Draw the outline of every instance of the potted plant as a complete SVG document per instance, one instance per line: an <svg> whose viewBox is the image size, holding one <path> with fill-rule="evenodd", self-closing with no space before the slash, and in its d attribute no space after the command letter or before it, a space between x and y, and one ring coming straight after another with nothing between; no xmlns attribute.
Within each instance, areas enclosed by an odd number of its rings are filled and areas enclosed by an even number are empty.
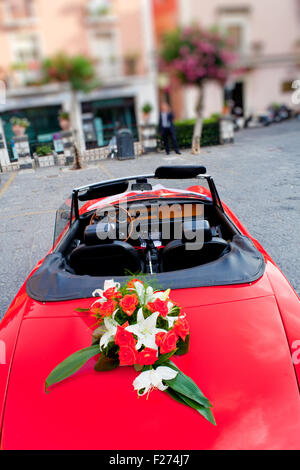
<svg viewBox="0 0 300 470"><path fill-rule="evenodd" d="M70 130L71 125L70 120L70 116L69 112L65 111L61 111L59 114L59 122L60 126L63 131L67 131Z"/></svg>
<svg viewBox="0 0 300 470"><path fill-rule="evenodd" d="M150 103L146 103L142 108L143 115L143 119L145 123L148 123L150 118L150 115L153 109L153 107Z"/></svg>
<svg viewBox="0 0 300 470"><path fill-rule="evenodd" d="M229 115L230 113L230 109L229 102L227 101L225 101L223 107L222 114L225 115Z"/></svg>
<svg viewBox="0 0 300 470"><path fill-rule="evenodd" d="M41 167L54 166L54 158L52 148L50 144L43 144L39 146L38 146L36 150L36 152L39 158L39 166Z"/></svg>
<svg viewBox="0 0 300 470"><path fill-rule="evenodd" d="M16 137L20 137L24 135L26 130L30 125L30 122L25 118L15 117L15 116L10 119L10 123L12 124L12 129Z"/></svg>

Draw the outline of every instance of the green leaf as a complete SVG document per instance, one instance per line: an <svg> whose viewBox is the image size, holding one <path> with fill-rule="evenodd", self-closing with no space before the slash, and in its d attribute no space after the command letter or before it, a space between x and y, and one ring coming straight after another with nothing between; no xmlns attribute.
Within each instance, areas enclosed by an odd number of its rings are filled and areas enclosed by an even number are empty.
<svg viewBox="0 0 300 470"><path fill-rule="evenodd" d="M172 398L178 402L183 405L186 405L186 403L182 398L182 396L173 390L169 387L165 392Z"/></svg>
<svg viewBox="0 0 300 470"><path fill-rule="evenodd" d="M167 385L177 392L194 401L206 408L210 408L211 404L207 398L203 394L199 388L192 379L184 374L170 361L169 366L178 372L177 376L174 379L169 381L165 381Z"/></svg>
<svg viewBox="0 0 300 470"><path fill-rule="evenodd" d="M90 309L86 308L87 309L83 308L79 308L75 309L75 312L80 313L85 313L90 311Z"/></svg>
<svg viewBox="0 0 300 470"><path fill-rule="evenodd" d="M46 380L45 385L45 391L47 392L49 387L54 384L58 383L69 377L75 373L91 358L99 354L100 352L99 345L95 345L78 351L70 356L57 366L50 374Z"/></svg>
<svg viewBox="0 0 300 470"><path fill-rule="evenodd" d="M216 422L212 412L210 408L203 407L203 406L194 401L189 399L188 397L181 395L180 396L180 397L186 404L187 405L198 411L201 415L211 423L216 426Z"/></svg>
<svg viewBox="0 0 300 470"><path fill-rule="evenodd" d="M186 354L189 350L190 339L190 335L189 334L186 338L186 340L184 341L180 338L179 337L179 342L178 347L176 353L178 356Z"/></svg>
<svg viewBox="0 0 300 470"><path fill-rule="evenodd" d="M177 306L173 306L171 310L168 315L171 316L173 316L178 317L180 313L180 308Z"/></svg>
<svg viewBox="0 0 300 470"><path fill-rule="evenodd" d="M155 366L158 366L163 364L169 361L170 358L175 354L177 354L177 350L175 350L171 352L166 354L160 355L158 360L155 362Z"/></svg>
<svg viewBox="0 0 300 470"><path fill-rule="evenodd" d="M179 403L183 405L186 405L194 409L199 412L202 416L214 425L216 425L216 423L213 415L210 409L208 409L199 404L192 400L191 400L177 392L176 392L170 388L169 388L165 391L168 395Z"/></svg>
<svg viewBox="0 0 300 470"><path fill-rule="evenodd" d="M96 372L103 372L110 371L118 367L119 365L119 360L110 358L105 356L101 355L94 368Z"/></svg>

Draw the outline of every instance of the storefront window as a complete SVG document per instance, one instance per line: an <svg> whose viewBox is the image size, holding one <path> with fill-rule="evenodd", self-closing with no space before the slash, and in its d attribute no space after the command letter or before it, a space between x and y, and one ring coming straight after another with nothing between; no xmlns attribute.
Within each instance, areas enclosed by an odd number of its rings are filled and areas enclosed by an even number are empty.
<svg viewBox="0 0 300 470"><path fill-rule="evenodd" d="M30 123L30 127L25 131L29 138L29 142L31 154L35 152L37 147L43 143L47 143L54 147L53 140L53 134L60 132L60 128L58 118L60 106L50 106L48 107L43 107L10 111L2 114L2 119L4 132L9 153L10 158L14 159L12 144L13 135L12 126L10 120L13 116L26 117Z"/></svg>
<svg viewBox="0 0 300 470"><path fill-rule="evenodd" d="M83 124L86 145L87 149L95 148L108 145L110 141L116 134L119 129L123 128L127 128L131 130L136 141L138 136L135 112L135 107L134 98L116 98L116 99L87 102L82 104L82 109L84 124Z"/></svg>

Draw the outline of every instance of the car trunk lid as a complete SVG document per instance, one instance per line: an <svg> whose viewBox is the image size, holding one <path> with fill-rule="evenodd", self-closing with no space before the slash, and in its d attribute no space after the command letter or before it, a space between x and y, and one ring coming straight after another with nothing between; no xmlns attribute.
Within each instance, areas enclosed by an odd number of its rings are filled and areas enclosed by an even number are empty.
<svg viewBox="0 0 300 470"><path fill-rule="evenodd" d="M34 303L22 325L11 373L2 433L2 448L7 449L286 449L300 448L300 407L298 387L287 341L276 303L265 278L254 286L229 288L205 288L174 291L173 298L185 308L191 328L190 352L173 360L178 367L195 381L214 406L213 411L217 424L216 428L203 419L197 412L174 401L165 393L157 391L151 392L149 399L137 397L131 385L137 374L131 366L104 373L96 373L93 368L96 359L91 359L76 375L51 388L49 394L45 393L44 384L48 375L56 365L77 350L89 346L91 342L91 320L85 313L74 313L74 307L88 305L92 301L72 302L52 306Z"/></svg>

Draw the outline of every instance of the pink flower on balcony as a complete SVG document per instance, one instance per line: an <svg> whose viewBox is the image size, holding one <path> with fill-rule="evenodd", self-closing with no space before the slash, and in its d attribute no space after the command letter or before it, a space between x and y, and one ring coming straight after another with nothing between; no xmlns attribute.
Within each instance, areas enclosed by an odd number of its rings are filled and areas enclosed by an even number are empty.
<svg viewBox="0 0 300 470"><path fill-rule="evenodd" d="M180 55L184 57L190 54L191 52L190 48L187 46L182 46L180 49Z"/></svg>
<svg viewBox="0 0 300 470"><path fill-rule="evenodd" d="M198 44L198 49L203 52L207 54L212 54L216 52L216 49L214 45L208 42L202 41L201 40Z"/></svg>
<svg viewBox="0 0 300 470"><path fill-rule="evenodd" d="M220 59L226 64L230 64L234 62L235 60L235 54L227 50L221 50L219 53Z"/></svg>

